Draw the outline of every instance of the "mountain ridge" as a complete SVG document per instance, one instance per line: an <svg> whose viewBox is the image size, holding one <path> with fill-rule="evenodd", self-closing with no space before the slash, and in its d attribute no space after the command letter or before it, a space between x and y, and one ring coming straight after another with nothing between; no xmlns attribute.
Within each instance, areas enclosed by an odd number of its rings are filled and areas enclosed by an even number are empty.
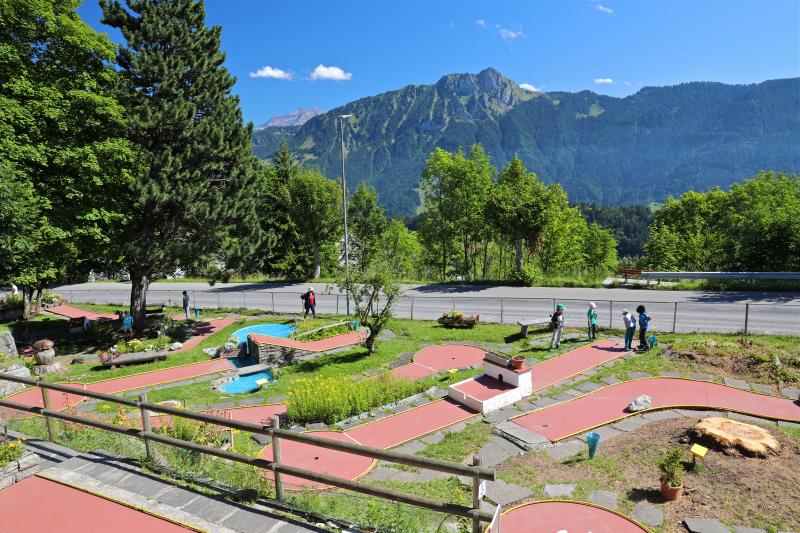
<svg viewBox="0 0 800 533"><path fill-rule="evenodd" d="M340 174L337 115L354 114L346 128L348 183L355 184L363 180L375 186L387 210L394 215L412 215L420 205L417 188L426 157L436 146L451 150L481 142L498 168L517 154L545 181L562 183L572 199L614 205L662 201L664 197L691 189L705 190L713 186L727 186L765 168L790 171L800 170L800 154L793 139L800 138L800 78L769 80L757 84L731 85L718 82L688 82L670 86L646 87L626 97L611 97L586 90L574 93L562 91L528 92L493 68L474 74L447 74L431 85L413 85L356 100L317 116L298 126L262 130L254 133L254 148L259 157L268 158L285 139L303 162L317 165L332 178Z"/></svg>

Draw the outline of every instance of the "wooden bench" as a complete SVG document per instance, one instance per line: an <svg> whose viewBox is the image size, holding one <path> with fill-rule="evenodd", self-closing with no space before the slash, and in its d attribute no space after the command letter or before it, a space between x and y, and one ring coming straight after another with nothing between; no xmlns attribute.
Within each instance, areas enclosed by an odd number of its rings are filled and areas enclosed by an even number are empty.
<svg viewBox="0 0 800 533"><path fill-rule="evenodd" d="M114 368L133 364L137 364L157 361L166 360L167 356L166 351L150 351L148 352L140 352L120 354L117 358L106 362L102 362L102 366L108 368Z"/></svg>
<svg viewBox="0 0 800 533"><path fill-rule="evenodd" d="M163 314L165 309L165 305L163 305L159 307L146 307L145 310L145 315L156 314Z"/></svg>
<svg viewBox="0 0 800 533"><path fill-rule="evenodd" d="M629 277L639 278L642 272L642 269L626 268L619 269L619 275L624 276L625 281L627 282Z"/></svg>
<svg viewBox="0 0 800 533"><path fill-rule="evenodd" d="M528 336L528 331L529 327L540 325L546 325L550 323L550 318L542 319L535 319L527 320L523 318L523 319L517 322L517 323L521 328L520 334L525 338Z"/></svg>

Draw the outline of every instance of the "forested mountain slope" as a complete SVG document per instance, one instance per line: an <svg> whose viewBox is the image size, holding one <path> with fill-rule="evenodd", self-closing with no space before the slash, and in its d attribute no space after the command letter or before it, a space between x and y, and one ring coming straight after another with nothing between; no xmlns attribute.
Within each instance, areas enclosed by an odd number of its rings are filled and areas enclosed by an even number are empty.
<svg viewBox="0 0 800 533"><path fill-rule="evenodd" d="M341 175L337 114L354 114L346 126L348 182L353 185L363 181L374 185L391 215L411 215L419 206L418 184L426 156L437 146L450 150L481 142L496 165L502 166L517 154L545 181L562 183L572 200L610 205L649 203L692 189L703 190L716 186L724 187L764 169L800 171L800 78L773 80L751 85L730 85L708 82L696 82L664 87L647 87L623 99L586 92L529 93L492 68L477 74L454 74L443 77L435 85L411 85L401 89L358 100L318 116L299 127L264 129L253 134L256 152L262 159L270 156L284 139L304 161L318 165L330 178Z"/></svg>

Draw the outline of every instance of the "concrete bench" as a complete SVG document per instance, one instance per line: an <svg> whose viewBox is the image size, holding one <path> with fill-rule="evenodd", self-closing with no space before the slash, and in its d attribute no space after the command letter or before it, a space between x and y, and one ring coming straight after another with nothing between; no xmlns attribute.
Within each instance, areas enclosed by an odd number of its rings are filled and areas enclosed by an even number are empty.
<svg viewBox="0 0 800 533"><path fill-rule="evenodd" d="M541 319L529 319L531 320L522 319L516 323L521 327L521 332L520 332L523 337L527 337L529 327L540 325L548 325L550 322L550 318L545 318Z"/></svg>
<svg viewBox="0 0 800 533"><path fill-rule="evenodd" d="M132 364L137 364L156 361L166 360L167 356L166 351L150 351L146 352L140 352L121 354L116 358L102 363L102 366L109 368L114 368Z"/></svg>

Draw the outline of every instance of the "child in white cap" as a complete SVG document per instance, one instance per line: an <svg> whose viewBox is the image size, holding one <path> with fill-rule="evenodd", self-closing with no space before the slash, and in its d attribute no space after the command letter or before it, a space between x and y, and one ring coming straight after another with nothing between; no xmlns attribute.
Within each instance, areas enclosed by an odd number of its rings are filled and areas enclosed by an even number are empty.
<svg viewBox="0 0 800 533"><path fill-rule="evenodd" d="M593 302L589 302L589 308L587 314L588 330L589 336L589 340L595 340L596 338L597 320L598 316L597 311L597 305Z"/></svg>
<svg viewBox="0 0 800 533"><path fill-rule="evenodd" d="M628 309L624 309L622 313L626 332L625 335L625 350L628 351L632 350L632 341L635 333L636 327L636 318L630 313Z"/></svg>

